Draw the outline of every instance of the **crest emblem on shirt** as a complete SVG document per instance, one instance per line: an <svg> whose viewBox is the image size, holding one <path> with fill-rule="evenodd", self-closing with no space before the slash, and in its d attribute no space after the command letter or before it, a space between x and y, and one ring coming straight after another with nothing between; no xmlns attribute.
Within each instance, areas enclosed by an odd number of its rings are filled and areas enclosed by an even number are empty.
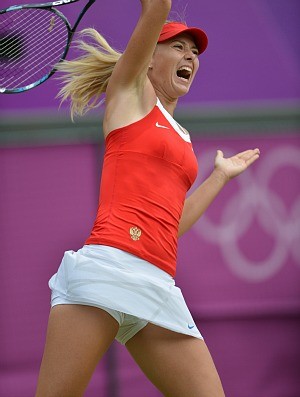
<svg viewBox="0 0 300 397"><path fill-rule="evenodd" d="M135 227L131 227L129 231L130 233L131 239L135 241L139 240L142 233L142 232L138 227L134 226Z"/></svg>

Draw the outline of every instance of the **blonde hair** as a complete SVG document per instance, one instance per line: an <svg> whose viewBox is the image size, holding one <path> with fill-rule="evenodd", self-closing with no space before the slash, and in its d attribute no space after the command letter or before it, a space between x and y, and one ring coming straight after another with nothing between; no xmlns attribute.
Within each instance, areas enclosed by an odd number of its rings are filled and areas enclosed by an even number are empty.
<svg viewBox="0 0 300 397"><path fill-rule="evenodd" d="M69 98L70 102L71 117L73 121L75 115L84 115L87 111L100 105L105 99L100 100L101 95L106 91L109 80L115 66L122 53L115 50L110 46L103 36L94 29L88 28L80 32L81 36L92 39L91 44L82 39L78 41L76 47L83 52L83 55L71 61L65 60L56 65L56 69L65 74L59 77L63 84L57 96L61 98L61 103Z"/></svg>

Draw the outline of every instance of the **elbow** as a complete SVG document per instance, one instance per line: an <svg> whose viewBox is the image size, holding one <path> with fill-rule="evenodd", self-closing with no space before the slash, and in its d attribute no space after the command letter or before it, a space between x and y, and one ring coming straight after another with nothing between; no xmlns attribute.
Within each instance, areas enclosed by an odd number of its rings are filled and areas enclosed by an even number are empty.
<svg viewBox="0 0 300 397"><path fill-rule="evenodd" d="M171 8L172 4L172 0L150 0L150 1L148 0L148 3L152 5L154 7L164 7Z"/></svg>
<svg viewBox="0 0 300 397"><path fill-rule="evenodd" d="M155 1L159 3L164 7L170 10L172 5L172 0L157 0L159 1Z"/></svg>
<svg viewBox="0 0 300 397"><path fill-rule="evenodd" d="M178 228L178 232L177 237L180 238L186 231L185 227L183 227L185 226L181 224L183 223L180 223Z"/></svg>

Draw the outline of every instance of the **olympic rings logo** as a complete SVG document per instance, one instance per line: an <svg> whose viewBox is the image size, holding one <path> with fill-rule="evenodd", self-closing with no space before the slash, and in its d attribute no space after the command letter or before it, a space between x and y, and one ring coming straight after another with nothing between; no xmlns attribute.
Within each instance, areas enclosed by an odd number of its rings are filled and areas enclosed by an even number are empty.
<svg viewBox="0 0 300 397"><path fill-rule="evenodd" d="M299 189L292 203L287 204L284 199L284 192L275 192L271 185L271 180L285 167L291 167L300 172L300 150L292 146L281 146L267 152L255 165L255 177L251 167L242 175L235 179L239 188L237 192L233 194L224 206L218 223L214 222L205 214L192 228L205 240L219 247L223 258L233 274L248 281L260 282L270 278L282 268L290 255L299 266L300 262L300 194ZM250 260L239 245L239 240L253 227L254 221L265 235L273 240L273 247L265 258L261 260ZM211 160L216 153L209 152L200 156L199 160L201 175L211 168ZM224 150L227 156L234 152L228 148ZM263 238L260 243L263 244ZM253 246L253 250L257 249Z"/></svg>

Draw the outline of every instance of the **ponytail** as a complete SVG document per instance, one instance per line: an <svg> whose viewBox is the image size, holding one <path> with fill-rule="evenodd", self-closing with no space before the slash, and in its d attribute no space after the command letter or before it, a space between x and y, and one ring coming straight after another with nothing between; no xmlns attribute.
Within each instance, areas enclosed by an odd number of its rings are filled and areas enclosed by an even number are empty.
<svg viewBox="0 0 300 397"><path fill-rule="evenodd" d="M58 94L62 101L69 99L71 103L70 107L72 121L75 115L83 115L89 110L102 104L104 99L100 100L101 95L106 91L109 80L115 65L122 54L113 49L104 38L94 29L90 28L82 31L81 35L91 39L95 43L89 44L83 40L77 41L77 48L83 52L83 55L71 61L65 60L60 63L56 66L57 70L65 74L59 78L62 81L63 85Z"/></svg>

